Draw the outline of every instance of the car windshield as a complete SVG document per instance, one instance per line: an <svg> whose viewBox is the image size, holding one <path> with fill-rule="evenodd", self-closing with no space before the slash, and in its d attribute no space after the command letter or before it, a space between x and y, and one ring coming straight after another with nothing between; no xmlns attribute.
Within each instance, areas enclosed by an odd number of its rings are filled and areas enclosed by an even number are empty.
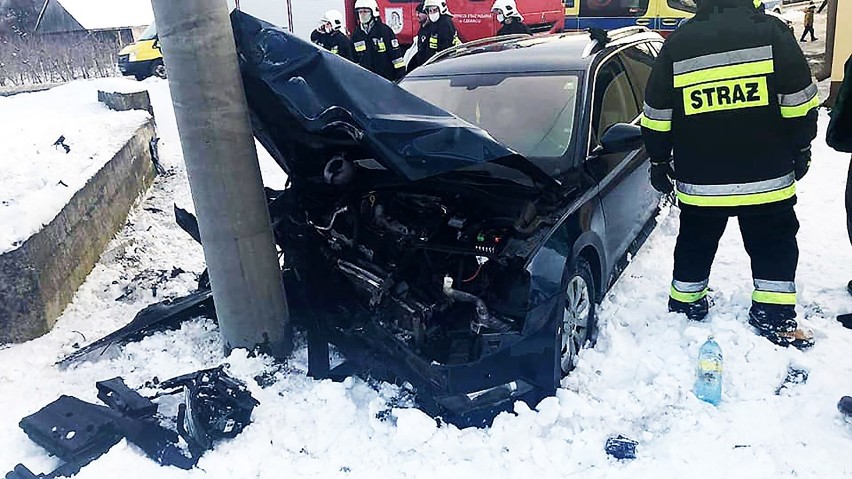
<svg viewBox="0 0 852 479"><path fill-rule="evenodd" d="M148 26L139 38L139 41L152 40L157 36L157 31L155 23Z"/></svg>
<svg viewBox="0 0 852 479"><path fill-rule="evenodd" d="M571 73L552 74L485 74L442 77L410 78L400 83L401 87L429 102L483 129L496 139L526 157L549 174L557 175L563 172L565 164L563 158L573 139L579 75Z"/></svg>

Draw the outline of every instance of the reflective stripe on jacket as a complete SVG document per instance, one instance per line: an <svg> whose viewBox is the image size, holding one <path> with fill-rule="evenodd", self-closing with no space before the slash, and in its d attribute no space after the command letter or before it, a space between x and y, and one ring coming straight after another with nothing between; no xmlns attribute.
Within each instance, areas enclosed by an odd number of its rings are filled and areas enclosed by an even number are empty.
<svg viewBox="0 0 852 479"><path fill-rule="evenodd" d="M776 18L758 13L750 0L705 0L696 15L668 37L654 67L648 83L641 121L645 143L650 156L656 161L665 161L673 154L677 194L682 204L698 207L739 208L795 200L794 157L799 150L808 146L816 134L816 109L820 102L808 65L795 39L784 24Z"/></svg>

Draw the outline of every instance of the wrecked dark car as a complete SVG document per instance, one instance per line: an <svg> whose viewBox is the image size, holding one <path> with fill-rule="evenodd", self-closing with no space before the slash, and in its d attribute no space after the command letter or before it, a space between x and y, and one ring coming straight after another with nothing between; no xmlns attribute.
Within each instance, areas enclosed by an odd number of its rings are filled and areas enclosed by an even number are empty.
<svg viewBox="0 0 852 479"><path fill-rule="evenodd" d="M421 408L458 425L485 424L518 399L533 405L555 392L562 377L574 367L579 349L595 338L595 307L624 266L626 257L648 236L660 198L647 183L647 160L638 129L645 82L663 39L641 28L624 29L590 39L585 34L498 40L457 47L413 73L397 85L238 11L232 16L245 89L256 136L289 176L288 189L269 193L274 232L281 251L287 293L293 318L313 332L311 357L325 364L327 341L336 346L347 360L328 375L364 373L403 380L415 387Z"/></svg>

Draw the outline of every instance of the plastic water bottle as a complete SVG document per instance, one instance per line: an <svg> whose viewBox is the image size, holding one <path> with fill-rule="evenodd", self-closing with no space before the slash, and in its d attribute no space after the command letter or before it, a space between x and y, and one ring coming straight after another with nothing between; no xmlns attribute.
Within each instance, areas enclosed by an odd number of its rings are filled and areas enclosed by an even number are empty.
<svg viewBox="0 0 852 479"><path fill-rule="evenodd" d="M707 340L700 348L699 352L695 386L694 391L698 398L713 405L718 405L721 399L722 379L722 354L721 349L718 344L711 335Z"/></svg>

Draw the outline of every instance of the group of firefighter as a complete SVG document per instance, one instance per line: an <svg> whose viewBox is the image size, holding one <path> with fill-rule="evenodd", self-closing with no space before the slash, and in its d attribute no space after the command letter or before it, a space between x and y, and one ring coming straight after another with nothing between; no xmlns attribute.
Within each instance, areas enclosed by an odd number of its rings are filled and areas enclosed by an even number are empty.
<svg viewBox="0 0 852 479"><path fill-rule="evenodd" d="M807 173L811 160L811 143L817 132L818 93L805 57L784 22L763 13L758 0L697 0L696 15L671 34L663 45L646 86L643 113L640 120L644 142L651 159L650 183L665 195L675 195L680 206L679 231L674 252L674 269L668 304L669 311L683 313L691 320L704 320L710 307L708 296L711 266L729 217L737 217L742 238L749 257L754 286L748 322L762 335L777 345L807 348L813 344L812 334L797 327L795 275L799 253L796 237L799 225L793 206L796 202L796 183ZM355 6L359 24L350 41L344 35L342 17L336 11L327 13L319 43L386 78L396 80L406 72L401 51L392 30L381 21L375 0L357 0ZM425 0L419 8L421 26L416 53L409 64L409 71L459 41L444 0ZM497 0L493 12L503 26L501 33L528 32L513 0Z"/></svg>
<svg viewBox="0 0 852 479"><path fill-rule="evenodd" d="M350 38L346 32L343 15L338 10L329 10L323 16L318 27L311 35L312 42L389 80L396 81L402 78L405 74L422 65L434 55L453 46L462 44L445 0L423 0L416 9L420 27L415 45L415 52L406 65L400 45L394 31L382 21L376 0L356 0L354 7L357 19L357 25ZM530 34L530 30L523 22L523 16L518 12L515 0L495 0L492 9L495 19L502 25L497 36L519 33Z"/></svg>

